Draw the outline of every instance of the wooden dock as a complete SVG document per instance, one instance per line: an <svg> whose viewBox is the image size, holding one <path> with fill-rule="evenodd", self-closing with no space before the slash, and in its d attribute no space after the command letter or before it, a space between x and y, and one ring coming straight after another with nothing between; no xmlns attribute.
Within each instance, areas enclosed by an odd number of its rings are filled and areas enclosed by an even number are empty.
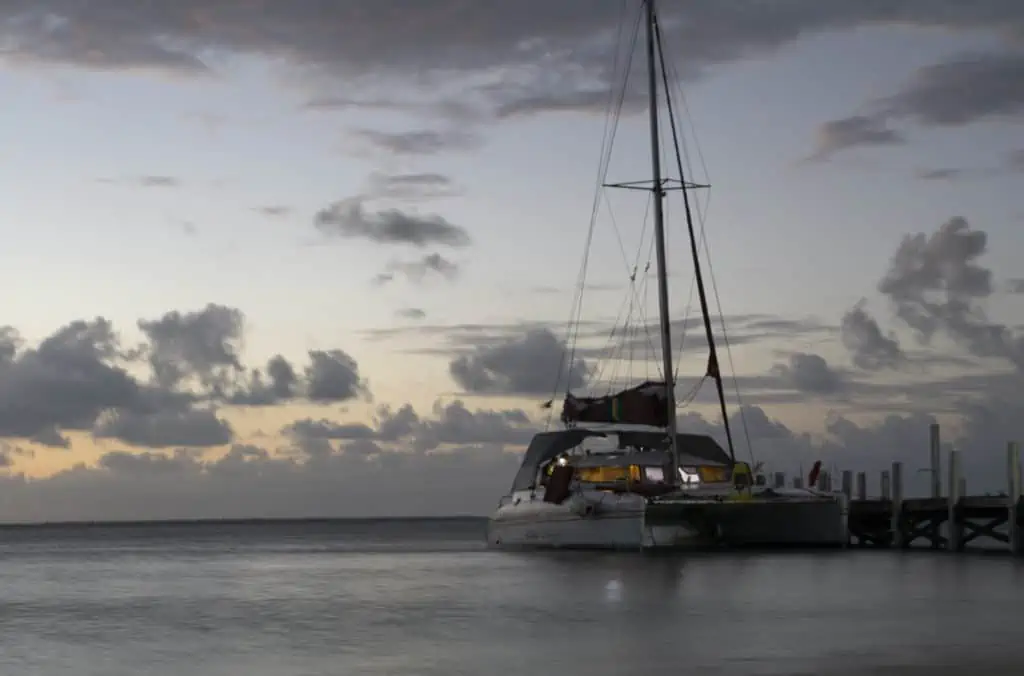
<svg viewBox="0 0 1024 676"><path fill-rule="evenodd" d="M969 548L987 551L1007 551L1016 555L1024 554L1024 504L1022 500L1021 458L1019 445L1011 441L1006 448L1006 493L998 495L967 495L959 450L949 451L944 496L938 424L931 427L930 461L931 495L927 497L907 498L903 493L903 463L893 462L890 470L881 472L880 490L877 496L869 497L866 473L841 472L841 490L848 498L848 545L853 547L894 548L926 548L959 552ZM817 487L823 490L832 490L831 478L825 471L818 476ZM785 484L785 476L777 472L773 480L778 487ZM802 477L795 477L793 486L801 486Z"/></svg>

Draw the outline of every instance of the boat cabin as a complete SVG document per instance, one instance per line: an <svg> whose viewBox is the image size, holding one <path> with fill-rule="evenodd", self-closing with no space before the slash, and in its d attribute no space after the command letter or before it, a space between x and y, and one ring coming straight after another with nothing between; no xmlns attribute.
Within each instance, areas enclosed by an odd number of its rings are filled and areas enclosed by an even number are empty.
<svg viewBox="0 0 1024 676"><path fill-rule="evenodd" d="M652 496L679 489L695 488L710 484L749 484L750 472L745 463L732 463L728 455L714 439L705 435L679 434L677 443L679 484L673 487L667 479L673 471L667 436L662 432L604 431L571 429L539 434L530 443L511 491L544 489L546 493L553 488L559 493L567 491L570 484L575 483L601 490L639 493Z"/></svg>

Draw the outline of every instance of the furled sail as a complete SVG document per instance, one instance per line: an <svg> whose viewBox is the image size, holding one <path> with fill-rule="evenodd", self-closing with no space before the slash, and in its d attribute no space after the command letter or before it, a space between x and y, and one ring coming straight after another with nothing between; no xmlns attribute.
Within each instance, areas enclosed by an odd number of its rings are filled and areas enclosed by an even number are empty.
<svg viewBox="0 0 1024 676"><path fill-rule="evenodd" d="M562 422L568 425L579 423L612 423L661 427L667 427L668 423L666 386L664 382L648 381L637 386L610 395L598 397L576 397L570 393L565 396L561 417Z"/></svg>

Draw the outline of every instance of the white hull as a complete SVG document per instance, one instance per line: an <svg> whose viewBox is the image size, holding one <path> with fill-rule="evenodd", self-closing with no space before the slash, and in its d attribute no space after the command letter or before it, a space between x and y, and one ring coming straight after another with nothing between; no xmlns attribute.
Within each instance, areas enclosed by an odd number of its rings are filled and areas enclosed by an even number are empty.
<svg viewBox="0 0 1024 676"><path fill-rule="evenodd" d="M703 548L714 546L769 546L841 547L847 543L846 502L842 496L806 493L773 499L756 499L736 502L702 499L650 506L643 497L631 494L614 494L595 491L575 494L561 505L544 502L540 496L524 491L505 497L488 523L488 545L495 548L585 549L641 550ZM698 527L698 511L710 516L712 526Z"/></svg>
<svg viewBox="0 0 1024 676"><path fill-rule="evenodd" d="M543 502L540 495L531 496L529 492L518 493L504 499L488 523L488 545L497 548L585 549L636 550L667 547L675 548L707 544L696 529L682 523L650 526L645 523L645 500L640 496L629 494L618 495L594 491L575 495L560 505Z"/></svg>

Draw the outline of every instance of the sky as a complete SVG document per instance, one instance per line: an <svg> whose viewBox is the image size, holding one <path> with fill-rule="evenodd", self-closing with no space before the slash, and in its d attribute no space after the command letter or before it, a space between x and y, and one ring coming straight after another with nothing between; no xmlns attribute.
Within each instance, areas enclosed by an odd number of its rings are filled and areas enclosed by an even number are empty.
<svg viewBox="0 0 1024 676"><path fill-rule="evenodd" d="M658 374L660 357L644 337L656 321L648 194L599 188L599 184L651 177L641 52L628 60L641 0L410 0L348 1L186 0L128 5L117 0L18 0L0 5L0 84L4 91L0 219L0 521L178 518L486 514L509 486L526 442L550 422L540 403L566 393L596 393ZM662 0L659 10L687 179L712 185L694 193L705 273L714 277L712 307L739 456L792 475L821 458L827 467L877 473L897 459L908 463L909 489L925 486L929 424L941 422L945 448L963 451L969 490L1003 490L1007 443L1024 439L1024 196L1024 6L1017 0L895 0L891 2ZM680 399L680 426L723 439L713 386L699 380L707 361L679 192L666 201L670 292ZM582 257L589 251L581 306L574 312ZM609 115L609 102L622 89L621 114ZM616 132L607 157L603 150L610 119Z"/></svg>

